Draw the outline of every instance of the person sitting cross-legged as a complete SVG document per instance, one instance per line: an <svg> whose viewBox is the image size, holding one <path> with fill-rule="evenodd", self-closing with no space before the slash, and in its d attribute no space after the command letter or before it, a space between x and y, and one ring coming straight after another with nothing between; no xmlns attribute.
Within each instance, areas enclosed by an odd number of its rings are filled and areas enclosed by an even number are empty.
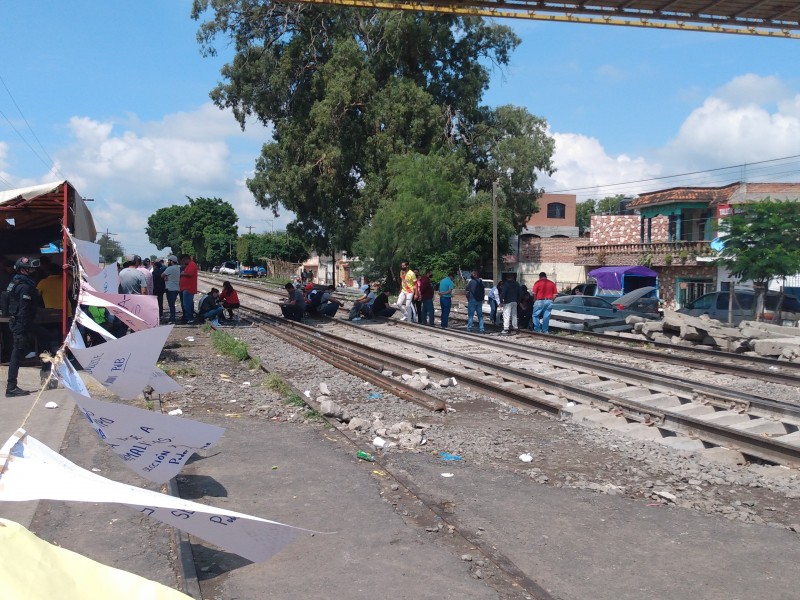
<svg viewBox="0 0 800 600"><path fill-rule="evenodd" d="M197 313L197 317L202 320L208 320L213 327L219 326L219 316L224 312L224 307L218 304L219 292L216 288L212 288L209 293L202 298L199 305Z"/></svg>

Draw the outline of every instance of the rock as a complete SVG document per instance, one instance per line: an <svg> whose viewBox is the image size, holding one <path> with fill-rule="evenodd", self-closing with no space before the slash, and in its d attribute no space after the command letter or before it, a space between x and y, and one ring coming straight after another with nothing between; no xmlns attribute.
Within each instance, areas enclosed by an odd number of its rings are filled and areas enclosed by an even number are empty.
<svg viewBox="0 0 800 600"><path fill-rule="evenodd" d="M369 428L370 422L366 419L356 417L351 419L348 425L348 429L353 431L358 430L365 430Z"/></svg>
<svg viewBox="0 0 800 600"><path fill-rule="evenodd" d="M320 382L319 387L320 391L323 396L330 396L330 392L328 387L326 383L324 382Z"/></svg>
<svg viewBox="0 0 800 600"><path fill-rule="evenodd" d="M671 502L675 502L677 500L677 496L669 492L665 491L661 490L663 491L656 491L652 494L656 496L663 498Z"/></svg>
<svg viewBox="0 0 800 600"><path fill-rule="evenodd" d="M388 377L392 377L393 376L393 372L390 370L385 370L381 372L381 375Z"/></svg>
<svg viewBox="0 0 800 600"><path fill-rule="evenodd" d="M439 381L439 386L443 388L452 387L456 386L457 384L456 379L453 377L448 377L450 378L446 378Z"/></svg>
<svg viewBox="0 0 800 600"><path fill-rule="evenodd" d="M343 410L341 406L340 406L332 400L328 399L324 399L320 404L320 412L323 416L327 417L331 417L339 419L344 420Z"/></svg>
<svg viewBox="0 0 800 600"><path fill-rule="evenodd" d="M403 421L395 424L390 428L389 432L391 435L395 435L403 433L411 433L414 429L411 423L407 421Z"/></svg>
<svg viewBox="0 0 800 600"><path fill-rule="evenodd" d="M415 378L408 380L407 379L406 384L413 389L420 390L420 391L424 390L429 386L426 382L420 379Z"/></svg>
<svg viewBox="0 0 800 600"><path fill-rule="evenodd" d="M465 554L461 556L461 560L467 562L471 562L473 561L473 557L472 556L468 554Z"/></svg>
<svg viewBox="0 0 800 600"><path fill-rule="evenodd" d="M428 372L426 368L419 368L412 371L413 374L418 375L422 377L426 377L428 376Z"/></svg>

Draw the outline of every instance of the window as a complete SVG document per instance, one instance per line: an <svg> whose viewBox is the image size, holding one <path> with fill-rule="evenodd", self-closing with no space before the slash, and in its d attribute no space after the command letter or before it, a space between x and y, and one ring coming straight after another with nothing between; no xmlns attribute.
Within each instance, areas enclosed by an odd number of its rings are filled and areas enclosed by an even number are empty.
<svg viewBox="0 0 800 600"><path fill-rule="evenodd" d="M547 204L547 218L558 219L565 219L565 204L556 202Z"/></svg>

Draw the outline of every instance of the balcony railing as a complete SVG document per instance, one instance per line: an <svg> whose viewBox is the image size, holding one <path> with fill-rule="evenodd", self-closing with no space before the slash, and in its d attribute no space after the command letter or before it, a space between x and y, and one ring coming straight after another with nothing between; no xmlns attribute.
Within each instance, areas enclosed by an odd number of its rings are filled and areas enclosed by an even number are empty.
<svg viewBox="0 0 800 600"><path fill-rule="evenodd" d="M607 264L627 264L634 265L647 263L657 266L668 266L672 264L696 264L697 256L708 256L714 253L708 241L678 241L672 242L638 243L577 246L576 264L588 265Z"/></svg>

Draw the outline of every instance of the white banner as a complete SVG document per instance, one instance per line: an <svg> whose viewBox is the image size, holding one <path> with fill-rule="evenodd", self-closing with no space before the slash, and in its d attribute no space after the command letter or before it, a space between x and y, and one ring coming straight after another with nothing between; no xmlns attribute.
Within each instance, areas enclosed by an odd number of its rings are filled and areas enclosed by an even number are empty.
<svg viewBox="0 0 800 600"><path fill-rule="evenodd" d="M159 368L155 368L152 377L148 383L153 389L156 394L163 394L184 391L184 388Z"/></svg>
<svg viewBox="0 0 800 600"><path fill-rule="evenodd" d="M0 501L48 500L116 503L128 505L138 511L254 562L266 560L299 537L313 534L314 532L240 513L212 507L109 480L79 467L23 431L19 429L6 443L0 453Z"/></svg>
<svg viewBox="0 0 800 600"><path fill-rule="evenodd" d="M136 332L115 340L111 340L100 345L82 349L70 346L70 350L79 362L84 370L91 374L97 381L122 398L129 399L135 398L154 377L158 357L173 327L169 325Z"/></svg>
<svg viewBox="0 0 800 600"><path fill-rule="evenodd" d="M93 273L86 268L87 280L92 289L100 293L113 294L117 294L119 290L119 271L116 263L112 263L101 270L97 266L97 272ZM83 263L82 266L87 267Z"/></svg>
<svg viewBox="0 0 800 600"><path fill-rule="evenodd" d="M100 244L83 240L70 236L70 240L73 244L81 262L89 262L95 265L99 265L100 259Z"/></svg>
<svg viewBox="0 0 800 600"><path fill-rule="evenodd" d="M88 314L78 307L76 311L75 321L79 324L99 334L105 341L116 339L111 333L99 324Z"/></svg>
<svg viewBox="0 0 800 600"><path fill-rule="evenodd" d="M53 375L61 382L65 389L73 391L82 396L89 396L89 392L80 376L69 361L65 359L63 353L61 356L62 360L57 360L54 364L53 371Z"/></svg>
<svg viewBox="0 0 800 600"><path fill-rule="evenodd" d="M135 331L156 327L158 322L151 323L147 321L144 314L138 314L129 309L138 309L141 313L141 306L149 303L150 298L155 305L153 312L157 314L157 300L155 296L137 295L104 294L99 292L89 291L82 288L79 295L79 304L104 307Z"/></svg>
<svg viewBox="0 0 800 600"><path fill-rule="evenodd" d="M209 448L215 444L224 433L223 428L135 407L102 401L65 389L66 393L70 395L103 441L124 461L127 467L146 479L155 483L165 483L178 474L188 459L197 451Z"/></svg>

